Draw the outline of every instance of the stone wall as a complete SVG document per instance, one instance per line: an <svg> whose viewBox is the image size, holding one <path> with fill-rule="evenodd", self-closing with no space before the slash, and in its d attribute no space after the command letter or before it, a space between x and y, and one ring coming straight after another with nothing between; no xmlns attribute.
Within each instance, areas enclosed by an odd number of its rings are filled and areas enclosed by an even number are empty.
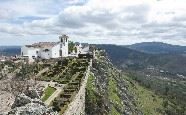
<svg viewBox="0 0 186 115"><path fill-rule="evenodd" d="M90 73L90 68L92 65L92 60L91 60L87 70L86 73L85 77L82 83L79 91L76 95L74 99L69 105L67 109L64 114L65 115L84 115L85 113L85 93L86 89L85 91L87 81Z"/></svg>

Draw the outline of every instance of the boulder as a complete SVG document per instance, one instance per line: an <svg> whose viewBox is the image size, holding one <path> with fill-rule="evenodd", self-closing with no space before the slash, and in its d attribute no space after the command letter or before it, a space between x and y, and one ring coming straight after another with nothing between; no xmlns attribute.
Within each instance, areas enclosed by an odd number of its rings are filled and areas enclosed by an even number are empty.
<svg viewBox="0 0 186 115"><path fill-rule="evenodd" d="M49 108L42 102L37 93L35 90L27 90L27 91L23 93L18 95L19 96L16 96L14 103L12 106L12 109L6 114L9 115L58 115L58 113L53 111L52 108Z"/></svg>
<svg viewBox="0 0 186 115"><path fill-rule="evenodd" d="M16 97L14 102L11 108L13 108L23 106L29 103L31 103L31 101L32 101L30 97L26 96L23 92L22 94L20 94L17 96Z"/></svg>
<svg viewBox="0 0 186 115"><path fill-rule="evenodd" d="M23 93L33 99L38 98L40 98L39 95L36 90L32 89L31 90L27 90Z"/></svg>

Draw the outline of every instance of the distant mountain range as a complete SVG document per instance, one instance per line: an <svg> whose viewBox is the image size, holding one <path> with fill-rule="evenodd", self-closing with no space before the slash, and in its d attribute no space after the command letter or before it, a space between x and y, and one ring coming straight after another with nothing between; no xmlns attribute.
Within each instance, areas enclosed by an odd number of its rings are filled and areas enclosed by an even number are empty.
<svg viewBox="0 0 186 115"><path fill-rule="evenodd" d="M130 53L130 51L134 53L137 53L136 55L138 55L138 52L140 52L150 54L185 54L186 56L186 46L173 45L165 43L159 42L141 42L143 43L138 43L130 45L121 46L121 47L125 47L133 50L128 50ZM20 55L21 47L22 46L0 46L0 55L5 55L9 56ZM134 52L134 50L137 51L139 51L137 52Z"/></svg>
<svg viewBox="0 0 186 115"><path fill-rule="evenodd" d="M174 54L182 54L184 53L185 55L186 51L186 46L173 45L165 43L159 42L141 42L143 43L138 43L131 45L125 46L125 47L135 50L147 53L156 54L171 54L169 53Z"/></svg>
<svg viewBox="0 0 186 115"><path fill-rule="evenodd" d="M2 55L7 56L11 56L20 55L21 51L21 46L0 46L0 57Z"/></svg>
<svg viewBox="0 0 186 115"><path fill-rule="evenodd" d="M149 43L150 44L156 44L154 45L147 45L148 43L143 43L135 45L130 46L126 46L108 45L98 45L97 47L104 49L105 49L109 57L112 61L115 64L124 69L139 71L145 71L148 67L152 67L168 71L172 73L173 74L177 74L177 73L186 75L186 56L184 53L184 47L180 46L175 46L166 44L162 43ZM155 50L155 47L157 47L157 50ZM146 49L144 48L145 46L146 48ZM142 45L145 44L144 46ZM173 49L171 50L168 49ZM142 50L143 48L143 52Z"/></svg>

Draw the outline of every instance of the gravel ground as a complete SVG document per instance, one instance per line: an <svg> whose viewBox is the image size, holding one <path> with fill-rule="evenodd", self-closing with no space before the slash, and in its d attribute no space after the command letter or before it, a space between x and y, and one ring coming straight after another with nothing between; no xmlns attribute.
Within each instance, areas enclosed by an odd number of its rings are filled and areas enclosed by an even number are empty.
<svg viewBox="0 0 186 115"><path fill-rule="evenodd" d="M0 91L0 114L4 113L2 112L7 112L11 109L11 105L12 105L15 99L14 95L12 95L12 94L5 91Z"/></svg>

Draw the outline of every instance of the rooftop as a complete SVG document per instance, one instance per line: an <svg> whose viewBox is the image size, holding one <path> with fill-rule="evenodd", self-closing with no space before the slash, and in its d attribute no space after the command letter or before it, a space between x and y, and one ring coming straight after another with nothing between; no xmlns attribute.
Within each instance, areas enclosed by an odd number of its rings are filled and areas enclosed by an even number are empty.
<svg viewBox="0 0 186 115"><path fill-rule="evenodd" d="M27 47L40 48L49 48L53 47L60 42L38 42L40 43L35 43L31 45L24 45Z"/></svg>

